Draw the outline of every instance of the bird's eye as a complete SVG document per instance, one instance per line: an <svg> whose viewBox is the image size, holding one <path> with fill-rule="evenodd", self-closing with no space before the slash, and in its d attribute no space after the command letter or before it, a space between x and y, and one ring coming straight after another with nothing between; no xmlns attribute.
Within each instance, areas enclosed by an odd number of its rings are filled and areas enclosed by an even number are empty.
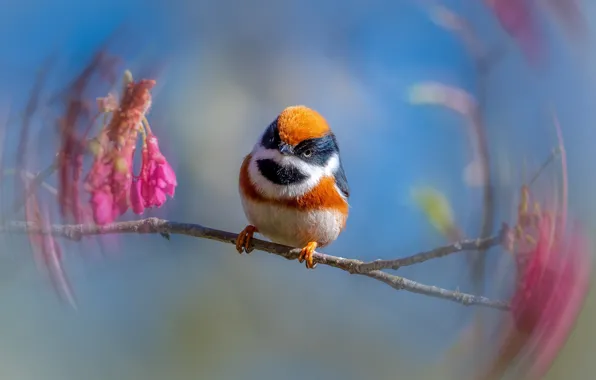
<svg viewBox="0 0 596 380"><path fill-rule="evenodd" d="M302 153L303 157L309 158L308 157L312 156L312 152L313 153L311 149L308 149L306 150Z"/></svg>

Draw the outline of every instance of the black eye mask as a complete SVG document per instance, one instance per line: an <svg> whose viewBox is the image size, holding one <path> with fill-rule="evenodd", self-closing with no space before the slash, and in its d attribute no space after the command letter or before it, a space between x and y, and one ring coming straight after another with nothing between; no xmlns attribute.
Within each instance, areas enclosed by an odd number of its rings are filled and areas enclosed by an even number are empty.
<svg viewBox="0 0 596 380"><path fill-rule="evenodd" d="M339 148L334 134L331 133L321 138L306 140L297 145L294 150L296 156L297 156L304 161L313 165L324 167L328 162L331 157L335 154L339 154ZM349 196L349 187L343 166L340 160L338 169L334 173L336 184L339 189L347 199ZM310 153L307 158L302 154L307 151Z"/></svg>
<svg viewBox="0 0 596 380"><path fill-rule="evenodd" d="M294 148L295 155L307 163L321 167L324 167L333 155L339 151L333 134L329 134L321 138L311 139L303 141ZM303 154L306 152L310 153L306 156Z"/></svg>

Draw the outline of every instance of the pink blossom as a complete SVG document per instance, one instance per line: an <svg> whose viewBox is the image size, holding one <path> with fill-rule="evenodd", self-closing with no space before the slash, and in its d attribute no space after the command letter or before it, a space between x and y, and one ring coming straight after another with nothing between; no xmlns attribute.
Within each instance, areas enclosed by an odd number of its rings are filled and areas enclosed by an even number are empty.
<svg viewBox="0 0 596 380"><path fill-rule="evenodd" d="M110 121L105 123L100 133L90 144L86 144L95 155L95 159L85 179L85 190L91 194L90 203L94 221L98 224L102 225L112 222L131 208L135 214L140 214L148 207L159 207L164 204L167 195L173 196L177 185L175 173L160 151L156 137L152 133L145 116L152 103L151 90L155 85L155 80L144 79L136 82L132 80L132 76L129 72L125 77L126 82L119 104L112 94L96 100L101 113L111 113ZM146 135L142 152L142 168L138 179L133 176L133 163L136 144L139 134ZM70 182L65 174L62 182L66 184ZM77 173L82 167L76 167Z"/></svg>
<svg viewBox="0 0 596 380"><path fill-rule="evenodd" d="M144 201L142 197L142 180L134 180L131 187L130 196L131 205L132 209L135 214L141 214L145 211L145 206Z"/></svg>
<svg viewBox="0 0 596 380"><path fill-rule="evenodd" d="M148 133L145 146L142 151L142 166L140 175L135 181L131 190L131 197L136 206L135 213L140 214L144 211L144 208L154 207L160 207L166 202L166 195L173 197L175 193L175 188L177 184L176 174L159 149L158 140L153 134ZM142 198L143 207L139 204Z"/></svg>
<svg viewBox="0 0 596 380"><path fill-rule="evenodd" d="M91 204L95 223L102 225L109 223L113 221L128 210L129 204L129 192L132 182L132 162L135 150L134 143L132 139L127 146L120 151L115 149L107 153L101 152L97 154L93 165L86 179L87 190L91 193Z"/></svg>
<svg viewBox="0 0 596 380"><path fill-rule="evenodd" d="M133 160L139 131L144 129L142 124L152 101L150 91L155 85L155 80L142 80L135 82L131 79L125 86L119 105L114 96L110 94L106 97L97 99L100 112L112 113L110 120L90 147L95 152L95 160L85 180L85 188L91 195L90 203L95 222L101 225L110 223L123 214L132 206L135 212L140 211L138 199L131 192L133 176Z"/></svg>
<svg viewBox="0 0 596 380"><path fill-rule="evenodd" d="M528 335L536 352L531 368L532 378L540 378L546 373L557 354L563 346L577 318L588 290L590 271L590 253L586 237L577 230L573 230L562 236L565 232L557 229L552 218L548 216L542 218L539 227L539 237L535 250L531 253L521 277L521 283L512 300L512 310L516 327L519 331Z"/></svg>
<svg viewBox="0 0 596 380"><path fill-rule="evenodd" d="M114 194L109 186L105 186L92 192L91 199L91 204L95 223L99 225L104 225L113 221L128 210L128 206L126 198Z"/></svg>
<svg viewBox="0 0 596 380"><path fill-rule="evenodd" d="M529 360L524 363L525 378L536 379L544 376L558 353L562 349L583 305L588 290L590 273L590 252L586 238L579 229L565 230L564 217L546 214L541 217L537 225L536 242L532 250L527 253L527 257L520 266L519 283L511 301L513 325L504 327L498 356L482 379L493 379L500 378L512 361L524 352L529 354Z"/></svg>

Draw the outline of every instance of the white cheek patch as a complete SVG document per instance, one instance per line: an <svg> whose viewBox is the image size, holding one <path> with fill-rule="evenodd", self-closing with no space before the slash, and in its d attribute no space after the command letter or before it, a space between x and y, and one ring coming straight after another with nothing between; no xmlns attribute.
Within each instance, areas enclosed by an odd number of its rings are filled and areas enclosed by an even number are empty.
<svg viewBox="0 0 596 380"><path fill-rule="evenodd" d="M256 188L265 195L272 198L293 198L301 196L307 193L315 187L319 183L321 179L327 176L333 176L335 172L339 167L339 157L335 154L331 156L324 167L313 165L305 162L296 157L282 155L280 152L274 149L265 149L262 145L256 144L252 152L252 155L248 170L250 178ZM288 185L282 185L274 184L262 175L257 166L257 160L269 159L274 161L281 166L291 166L297 169L308 178L299 183Z"/></svg>

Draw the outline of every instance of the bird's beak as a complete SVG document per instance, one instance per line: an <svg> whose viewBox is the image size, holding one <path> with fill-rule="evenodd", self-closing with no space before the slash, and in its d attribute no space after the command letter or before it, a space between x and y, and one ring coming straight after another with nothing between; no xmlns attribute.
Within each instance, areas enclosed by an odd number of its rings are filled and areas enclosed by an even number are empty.
<svg viewBox="0 0 596 380"><path fill-rule="evenodd" d="M279 152L283 155L289 155L293 154L293 148L292 146L282 142L279 146Z"/></svg>

